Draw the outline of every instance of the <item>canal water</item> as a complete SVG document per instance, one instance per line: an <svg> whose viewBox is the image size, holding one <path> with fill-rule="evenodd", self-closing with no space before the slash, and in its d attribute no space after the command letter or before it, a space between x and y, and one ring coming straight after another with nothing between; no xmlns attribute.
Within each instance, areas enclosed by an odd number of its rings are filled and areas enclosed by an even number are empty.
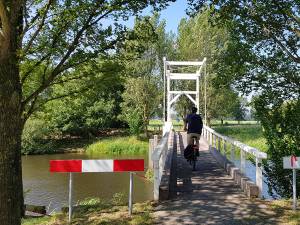
<svg viewBox="0 0 300 225"><path fill-rule="evenodd" d="M25 196L25 204L42 205L47 207L47 213L54 211L60 211L62 206L68 206L68 191L69 173L49 173L49 161L57 159L109 159L118 158L129 159L136 158L145 160L145 165L147 166L147 155L123 156L116 156L110 157L102 155L90 155L83 153L69 153L65 154L22 156L23 180ZM129 189L129 172L122 173L74 173L73 180L73 203L75 203L86 198L94 197L110 200L115 193L123 193L127 198ZM146 175L143 173L137 173L139 174L134 176L133 202L140 202L153 199L153 184L140 177Z"/></svg>

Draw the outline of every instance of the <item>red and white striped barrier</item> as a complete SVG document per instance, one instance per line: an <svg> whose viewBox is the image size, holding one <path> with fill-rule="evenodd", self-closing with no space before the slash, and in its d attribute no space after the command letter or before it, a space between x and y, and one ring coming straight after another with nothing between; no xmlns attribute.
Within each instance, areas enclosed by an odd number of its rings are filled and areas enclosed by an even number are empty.
<svg viewBox="0 0 300 225"><path fill-rule="evenodd" d="M94 172L130 172L129 195L129 216L132 212L132 203L133 181L133 172L140 171L144 171L144 159L119 159L117 160L50 160L50 172L66 172L70 174L69 179L69 222L71 222L72 212L72 194L73 178L72 174L76 172L77 173Z"/></svg>
<svg viewBox="0 0 300 225"><path fill-rule="evenodd" d="M120 160L50 160L50 172L77 172L81 173L90 172L127 172L140 171L144 171L144 160L142 159L122 159Z"/></svg>

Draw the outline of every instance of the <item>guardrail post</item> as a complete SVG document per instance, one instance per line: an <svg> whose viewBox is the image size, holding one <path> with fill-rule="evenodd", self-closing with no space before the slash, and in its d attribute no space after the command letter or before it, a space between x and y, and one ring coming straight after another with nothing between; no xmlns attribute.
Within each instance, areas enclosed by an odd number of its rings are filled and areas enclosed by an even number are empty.
<svg viewBox="0 0 300 225"><path fill-rule="evenodd" d="M218 151L222 152L221 151L221 139L222 138L218 137Z"/></svg>
<svg viewBox="0 0 300 225"><path fill-rule="evenodd" d="M149 139L149 146L148 159L149 157L148 163L148 167L149 169L153 169L153 163L152 156L154 148L154 139Z"/></svg>
<svg viewBox="0 0 300 225"><path fill-rule="evenodd" d="M234 144L231 144L231 162L233 162L234 164L235 158L235 148Z"/></svg>
<svg viewBox="0 0 300 225"><path fill-rule="evenodd" d="M243 149L240 150L241 162L241 171L244 175L245 171L245 153Z"/></svg>
<svg viewBox="0 0 300 225"><path fill-rule="evenodd" d="M261 199L262 195L262 188L263 184L262 173L262 160L261 158L257 158L256 156L256 184L259 188L259 196Z"/></svg>
<svg viewBox="0 0 300 225"><path fill-rule="evenodd" d="M226 150L227 147L226 144L226 140L224 139L223 138L224 144L223 142L224 154L225 158L227 158L226 153L227 148Z"/></svg>

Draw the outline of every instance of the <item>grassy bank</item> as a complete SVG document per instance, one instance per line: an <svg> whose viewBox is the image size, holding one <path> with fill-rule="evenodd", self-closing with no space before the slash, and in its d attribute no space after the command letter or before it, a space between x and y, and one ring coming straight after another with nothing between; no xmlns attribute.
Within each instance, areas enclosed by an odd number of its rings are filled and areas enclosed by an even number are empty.
<svg viewBox="0 0 300 225"><path fill-rule="evenodd" d="M244 143L248 145L256 148L262 151L267 151L267 147L266 140L263 136L262 129L260 125L237 125L233 126L214 126L213 129L214 129L219 133L223 134L223 135L231 137Z"/></svg>
<svg viewBox="0 0 300 225"><path fill-rule="evenodd" d="M141 203L137 203L133 205L133 212L132 216L128 216L128 207L124 201L117 198L117 199L110 201L106 201L99 199L88 199L84 201L80 202L78 206L74 207L73 212L72 224L81 225L93 225L97 224L106 225L142 225L153 224L153 220L151 216L152 207L150 202ZM68 214L64 213L60 213L52 216L39 218L26 218L22 220L22 225L40 225L44 224L51 225L68 225Z"/></svg>
<svg viewBox="0 0 300 225"><path fill-rule="evenodd" d="M277 212L275 213L281 215L282 220L282 224L289 225L300 225L300 213L299 208L298 206L298 210L295 211L291 209L292 204L292 200L273 200L275 201L271 201L270 204L269 204L273 211ZM299 206L299 202L298 200L298 204Z"/></svg>
<svg viewBox="0 0 300 225"><path fill-rule="evenodd" d="M144 154L148 149L148 140L146 139L138 139L137 137L133 136L127 136L123 137L111 137L100 140L88 146L86 152L88 153L109 154L113 155L126 154Z"/></svg>
<svg viewBox="0 0 300 225"><path fill-rule="evenodd" d="M71 224L82 225L95 225L93 224L102 225L146 225L154 224L154 220L151 213L153 212L153 205L151 202L139 203L134 204L132 217L128 215L128 208L124 202L122 203L113 200L109 202L98 199L87 199L74 208L74 212ZM300 211L295 211L291 210L291 200L277 200L268 202L267 205L280 217L281 223L279 224L292 225L300 225ZM64 213L60 213L52 216L37 218L26 218L22 220L22 225L68 225L68 214ZM249 218L244 220L245 224L253 224L258 222L264 223L265 219L255 215L249 215Z"/></svg>

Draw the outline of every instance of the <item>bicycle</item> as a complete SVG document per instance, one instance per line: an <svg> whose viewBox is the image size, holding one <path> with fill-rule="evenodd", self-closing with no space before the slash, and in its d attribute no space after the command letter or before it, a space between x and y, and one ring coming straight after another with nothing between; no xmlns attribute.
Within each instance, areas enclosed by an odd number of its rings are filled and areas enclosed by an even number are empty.
<svg viewBox="0 0 300 225"><path fill-rule="evenodd" d="M199 155L199 148L197 144L197 137L193 136L192 138L193 142L193 154L191 158L190 163L193 167L193 171L197 170L196 169L196 164L197 158Z"/></svg>

